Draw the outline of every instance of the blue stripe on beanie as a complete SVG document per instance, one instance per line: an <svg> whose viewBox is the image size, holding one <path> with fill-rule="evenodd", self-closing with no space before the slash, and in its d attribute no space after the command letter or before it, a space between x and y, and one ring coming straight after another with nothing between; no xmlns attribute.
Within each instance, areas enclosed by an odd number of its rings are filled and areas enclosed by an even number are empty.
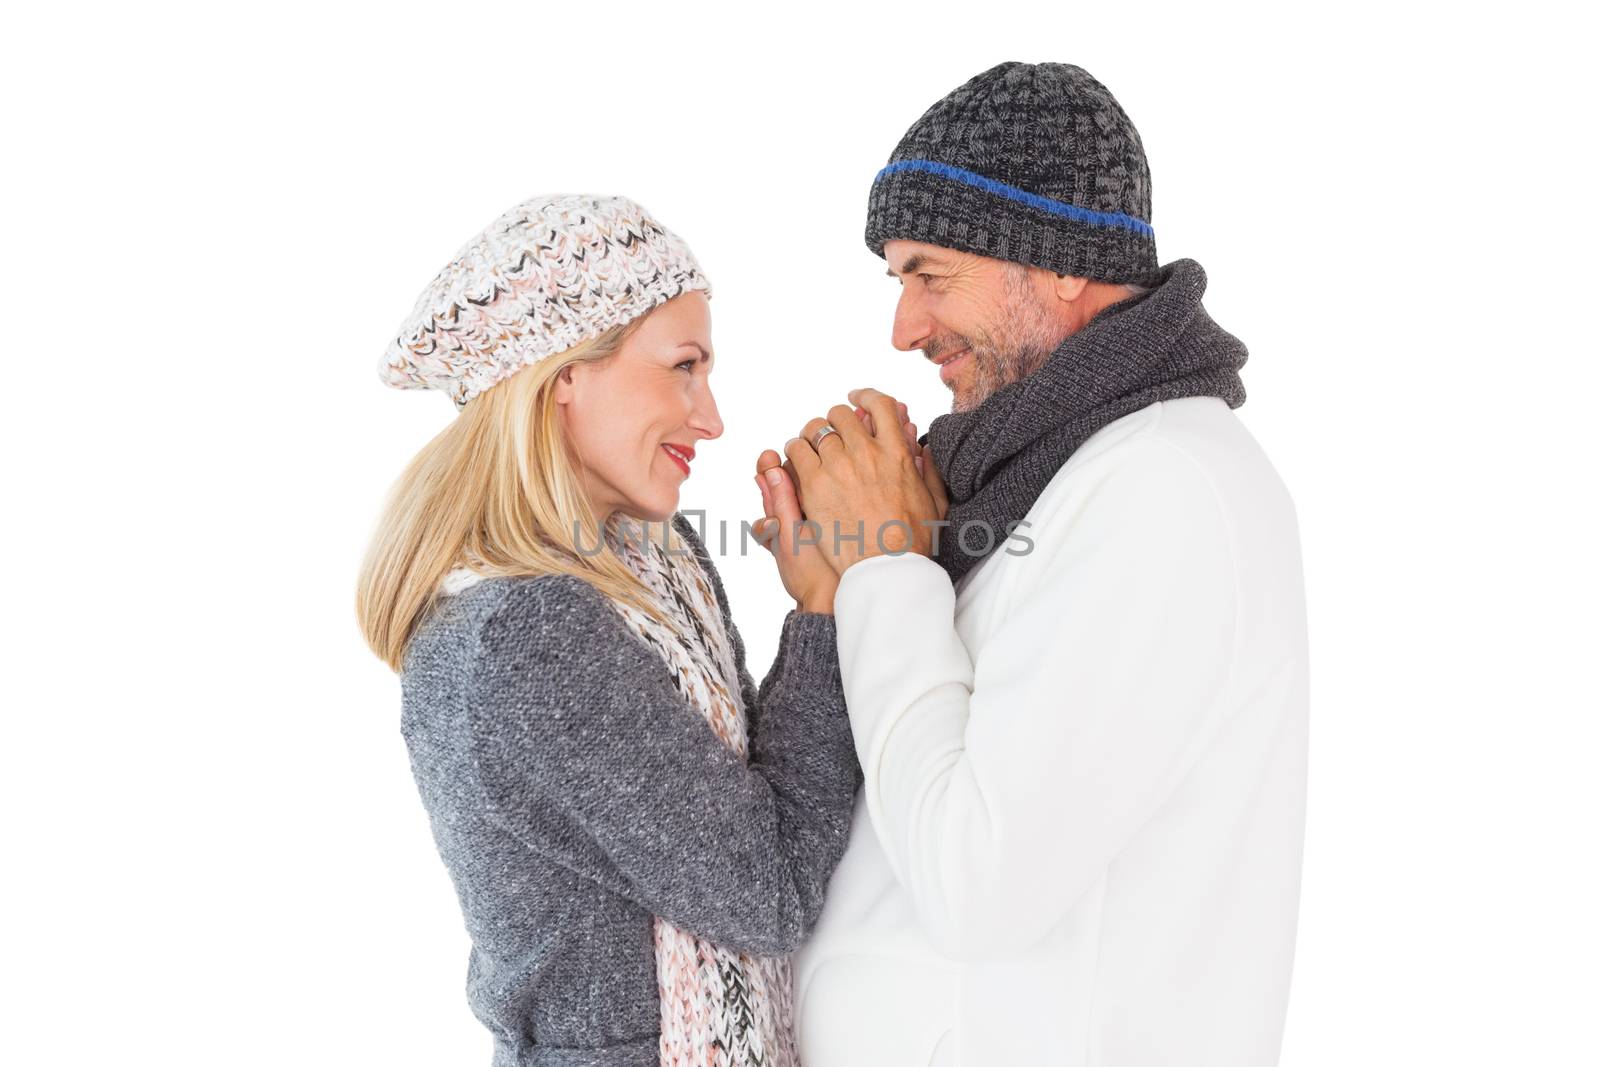
<svg viewBox="0 0 1600 1067"><path fill-rule="evenodd" d="M874 183L898 171L919 171L962 182L989 193L1000 196L1058 215L1093 226L1124 229L1153 238L1153 229L1148 222L1123 213L1099 212L1042 196L984 176L969 170L930 160L912 159L891 163L880 170L874 179Z"/></svg>

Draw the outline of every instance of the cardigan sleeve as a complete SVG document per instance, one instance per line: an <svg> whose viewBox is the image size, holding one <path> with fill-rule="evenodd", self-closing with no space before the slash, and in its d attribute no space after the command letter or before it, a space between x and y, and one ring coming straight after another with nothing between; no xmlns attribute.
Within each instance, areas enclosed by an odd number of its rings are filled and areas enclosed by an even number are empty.
<svg viewBox="0 0 1600 1067"><path fill-rule="evenodd" d="M679 692L661 659L632 633L603 594L573 575L519 581L481 628L469 704L475 759L491 818L527 846L681 927L736 950L772 955L794 951L814 926L828 879L844 851L858 774L839 675L834 619L827 615L792 611L783 622L780 663L758 691L761 704L747 762L727 747ZM736 638L742 694L752 712L757 693L743 662L743 647Z"/></svg>
<svg viewBox="0 0 1600 1067"><path fill-rule="evenodd" d="M929 938L952 958L978 959L1033 944L1078 901L1181 782L1221 724L1236 627L1235 563L1229 529L1210 485L1184 454L1154 442L1109 476L1074 493L1028 532L1036 544L991 612L1002 611L975 656L955 627L956 594L943 568L922 555L869 557L844 571L836 598L842 672L865 779L864 796L871 823Z"/></svg>
<svg viewBox="0 0 1600 1067"><path fill-rule="evenodd" d="M832 631L834 635L832 683L838 686L839 699L843 708L842 679L838 676L837 655L837 633L833 615L817 616L794 610L786 617L775 659L758 689L746 665L746 649L733 619L725 588L701 536L681 511L674 516L673 525L690 547L713 586L723 624L729 637L736 664L747 726L751 734L752 750L766 739L761 722L762 712L770 702L770 694L774 686L780 686L779 705L786 701L781 689L794 683L787 660L791 623ZM850 758L854 782L852 794L859 789L863 777L852 747ZM807 668L801 666L799 673L804 674Z"/></svg>

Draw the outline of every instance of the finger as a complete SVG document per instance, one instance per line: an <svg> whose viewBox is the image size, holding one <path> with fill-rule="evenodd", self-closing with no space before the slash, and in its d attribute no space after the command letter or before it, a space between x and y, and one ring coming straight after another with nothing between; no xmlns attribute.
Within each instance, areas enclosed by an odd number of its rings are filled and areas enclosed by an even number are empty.
<svg viewBox="0 0 1600 1067"><path fill-rule="evenodd" d="M761 452L756 461L756 481L761 491L764 511L768 517L774 514L771 504L770 487L765 475L767 470L781 466L783 461L776 451L767 448Z"/></svg>
<svg viewBox="0 0 1600 1067"><path fill-rule="evenodd" d="M884 425L893 425L903 421L901 409L903 405L893 397L874 388L866 387L851 390L848 395L851 402L870 411L876 423Z"/></svg>
<svg viewBox="0 0 1600 1067"><path fill-rule="evenodd" d="M772 505L771 513L786 530L799 522L801 517L795 485L781 467L776 469L778 479L768 481Z"/></svg>
<svg viewBox="0 0 1600 1067"><path fill-rule="evenodd" d="M934 499L942 515L948 508L948 492L930 448L921 445L919 454L922 460L921 471L925 485Z"/></svg>
<svg viewBox="0 0 1600 1067"><path fill-rule="evenodd" d="M814 452L819 458L836 445L827 443L829 437L839 436L843 433L822 435L819 441L819 436L825 427L832 426L837 430L838 426L832 419L824 417L818 417L808 421L802 428L800 436L811 445Z"/></svg>
<svg viewBox="0 0 1600 1067"><path fill-rule="evenodd" d="M767 468L778 465L783 461L779 453L771 449L766 449L761 452L756 461L756 471L758 475L763 474Z"/></svg>
<svg viewBox="0 0 1600 1067"><path fill-rule="evenodd" d="M786 461L780 466L786 474L790 485L794 486L796 495L797 504L803 517L804 513L804 495L796 472L792 463Z"/></svg>
<svg viewBox="0 0 1600 1067"><path fill-rule="evenodd" d="M750 522L751 533L758 545L771 551L771 539L766 532L766 525L773 521L770 517L763 516Z"/></svg>
<svg viewBox="0 0 1600 1067"><path fill-rule="evenodd" d="M915 423L909 421L904 423L903 427L908 444L914 453L918 450L917 433L917 428Z"/></svg>
<svg viewBox="0 0 1600 1067"><path fill-rule="evenodd" d="M798 430L797 435L808 443L813 444L814 449L818 433L825 427L832 424L826 416L819 416L807 420Z"/></svg>
<svg viewBox="0 0 1600 1067"><path fill-rule="evenodd" d="M788 459L787 467L796 481L803 481L806 472L820 467L821 461L808 439L796 436L785 443L783 450Z"/></svg>
<svg viewBox="0 0 1600 1067"><path fill-rule="evenodd" d="M871 413L864 408L855 408L854 411L868 431L869 435L875 433L875 428L872 419Z"/></svg>
<svg viewBox="0 0 1600 1067"><path fill-rule="evenodd" d="M860 448L873 438L873 430L860 417L856 416L854 408L848 404L841 403L830 408L827 413L827 421L835 427L844 443L851 448Z"/></svg>
<svg viewBox="0 0 1600 1067"><path fill-rule="evenodd" d="M758 487L762 500L764 514L769 517L774 514L772 504L771 490L764 474L757 474L754 479Z"/></svg>
<svg viewBox="0 0 1600 1067"><path fill-rule="evenodd" d="M850 391L850 401L872 412L875 424L887 427L899 424L899 402L893 397L873 388L862 388ZM880 443L894 447L899 447L899 436L887 435L875 438Z"/></svg>

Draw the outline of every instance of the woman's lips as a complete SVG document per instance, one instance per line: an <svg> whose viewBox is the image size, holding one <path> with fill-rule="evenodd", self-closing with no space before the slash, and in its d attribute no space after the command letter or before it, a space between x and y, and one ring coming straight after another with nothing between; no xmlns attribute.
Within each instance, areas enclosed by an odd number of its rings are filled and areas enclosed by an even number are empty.
<svg viewBox="0 0 1600 1067"><path fill-rule="evenodd" d="M941 363L939 369L941 381L948 384L953 379L953 370L959 366L970 354L970 350L963 350L960 354Z"/></svg>
<svg viewBox="0 0 1600 1067"><path fill-rule="evenodd" d="M660 447L669 457L682 471L685 477L688 477L690 473L690 468L687 461L670 446L664 444Z"/></svg>

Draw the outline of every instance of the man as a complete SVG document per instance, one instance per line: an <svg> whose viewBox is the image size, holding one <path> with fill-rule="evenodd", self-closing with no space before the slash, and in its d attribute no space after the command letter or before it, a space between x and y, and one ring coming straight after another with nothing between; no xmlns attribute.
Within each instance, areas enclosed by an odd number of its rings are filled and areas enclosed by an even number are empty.
<svg viewBox="0 0 1600 1067"><path fill-rule="evenodd" d="M1138 133L1107 89L1077 66L1005 63L977 76L937 103L911 127L872 186L865 237L902 287L892 341L937 363L955 405L913 446L894 399L867 388L831 410L784 447L807 519L817 523L840 578L835 604L843 681L864 778L851 840L812 940L795 962L796 1029L803 1061L818 1067L1033 1064L1250 1066L1277 1062L1293 954L1304 820L1307 661L1302 577L1293 505L1271 465L1236 416L1245 348L1201 308L1206 275L1192 259L1157 267L1147 167Z"/></svg>

